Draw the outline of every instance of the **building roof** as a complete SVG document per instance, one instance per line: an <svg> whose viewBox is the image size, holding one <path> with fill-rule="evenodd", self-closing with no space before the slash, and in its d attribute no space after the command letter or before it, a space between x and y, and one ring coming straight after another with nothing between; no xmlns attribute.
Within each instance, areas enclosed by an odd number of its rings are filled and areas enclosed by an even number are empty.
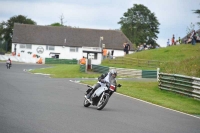
<svg viewBox="0 0 200 133"><path fill-rule="evenodd" d="M92 29L76 28L72 28L61 26L63 27L53 26L43 26L24 24L19 24L15 23L14 26L13 34L13 38L12 42L14 43L31 44L46 45L61 46L69 46L80 47L84 46L91 47L99 47L100 39L103 35L103 39L100 43L105 44L105 48L110 49L118 50L122 50L123 48L123 43L127 41L128 41L131 46L131 50L133 50L132 44L126 36L121 31L117 30L108 30Z"/></svg>

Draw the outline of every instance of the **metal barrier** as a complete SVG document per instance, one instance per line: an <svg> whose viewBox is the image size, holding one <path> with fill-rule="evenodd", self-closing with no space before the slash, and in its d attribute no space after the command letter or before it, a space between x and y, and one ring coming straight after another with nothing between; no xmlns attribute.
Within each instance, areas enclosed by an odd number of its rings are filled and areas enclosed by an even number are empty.
<svg viewBox="0 0 200 133"><path fill-rule="evenodd" d="M93 65L92 63L92 70L95 72L101 73L105 73L109 71L109 67L97 65Z"/></svg>
<svg viewBox="0 0 200 133"><path fill-rule="evenodd" d="M80 72L85 72L86 70L86 65L80 65Z"/></svg>
<svg viewBox="0 0 200 133"><path fill-rule="evenodd" d="M109 71L111 69L116 69L116 70L118 74L118 76L123 77L138 78L157 78L157 73L159 73L155 70L156 71L150 70L144 70L132 69L122 68L108 67L97 65L92 65L92 70L95 72L101 73L105 73Z"/></svg>
<svg viewBox="0 0 200 133"><path fill-rule="evenodd" d="M189 96L199 99L200 99L200 78L185 76L183 75L173 74L159 73L159 80L158 78L159 84L159 88L163 90L166 90L175 92Z"/></svg>
<svg viewBox="0 0 200 133"><path fill-rule="evenodd" d="M115 69L117 72L118 76L122 77L137 78L142 78L142 70L134 69L121 68L109 67L109 69Z"/></svg>
<svg viewBox="0 0 200 133"><path fill-rule="evenodd" d="M49 58L45 58L45 64L76 64L79 62L75 59L71 59L73 60L67 59L63 59Z"/></svg>
<svg viewBox="0 0 200 133"><path fill-rule="evenodd" d="M115 57L115 59L110 59L104 60L106 61L104 62L109 61L110 64L123 64L132 66L147 67L155 68L160 67L160 63L162 62L155 60L147 60L135 58L125 57Z"/></svg>
<svg viewBox="0 0 200 133"><path fill-rule="evenodd" d="M155 70L156 71L152 70L142 70L142 78L157 78L157 71Z"/></svg>

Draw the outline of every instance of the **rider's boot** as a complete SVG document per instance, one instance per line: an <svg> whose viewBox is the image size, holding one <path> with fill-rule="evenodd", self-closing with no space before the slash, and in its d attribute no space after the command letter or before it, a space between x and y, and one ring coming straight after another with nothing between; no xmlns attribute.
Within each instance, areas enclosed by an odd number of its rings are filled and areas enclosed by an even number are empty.
<svg viewBox="0 0 200 133"><path fill-rule="evenodd" d="M101 86L98 82L93 89L87 94L87 98L90 99L92 94L93 94L95 90Z"/></svg>
<svg viewBox="0 0 200 133"><path fill-rule="evenodd" d="M92 90L87 94L87 98L90 99L91 95L93 94L93 90Z"/></svg>

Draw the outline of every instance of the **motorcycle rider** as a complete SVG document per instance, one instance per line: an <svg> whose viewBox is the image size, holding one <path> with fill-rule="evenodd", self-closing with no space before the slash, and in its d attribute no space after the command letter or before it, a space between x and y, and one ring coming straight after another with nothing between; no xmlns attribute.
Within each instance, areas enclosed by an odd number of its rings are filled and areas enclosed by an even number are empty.
<svg viewBox="0 0 200 133"><path fill-rule="evenodd" d="M6 60L7 66L9 64L11 68L11 61L9 57L7 61Z"/></svg>
<svg viewBox="0 0 200 133"><path fill-rule="evenodd" d="M114 69L111 69L110 72L103 74L98 78L98 81L94 88L91 90L87 96L87 99L90 99L92 94L96 91L95 90L102 86L103 84L110 83L110 85L114 85L115 87L115 92L117 88L117 83L115 77L116 79L117 73L118 72Z"/></svg>

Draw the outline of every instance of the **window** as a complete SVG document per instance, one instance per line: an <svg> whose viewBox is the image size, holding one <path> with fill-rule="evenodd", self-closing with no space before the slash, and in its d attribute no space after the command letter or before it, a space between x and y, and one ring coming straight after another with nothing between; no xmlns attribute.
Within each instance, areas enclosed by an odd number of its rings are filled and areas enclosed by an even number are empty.
<svg viewBox="0 0 200 133"><path fill-rule="evenodd" d="M26 44L26 49L32 49L32 45L30 44Z"/></svg>
<svg viewBox="0 0 200 133"><path fill-rule="evenodd" d="M24 49L22 48L24 48L25 50L26 46L25 44L20 44L20 48Z"/></svg>
<svg viewBox="0 0 200 133"><path fill-rule="evenodd" d="M46 45L46 50L49 50L54 51L55 50L55 46L50 46Z"/></svg>
<svg viewBox="0 0 200 133"><path fill-rule="evenodd" d="M70 52L78 52L78 47L70 47Z"/></svg>
<svg viewBox="0 0 200 133"><path fill-rule="evenodd" d="M30 44L20 44L20 48L25 49L32 49L32 45Z"/></svg>

